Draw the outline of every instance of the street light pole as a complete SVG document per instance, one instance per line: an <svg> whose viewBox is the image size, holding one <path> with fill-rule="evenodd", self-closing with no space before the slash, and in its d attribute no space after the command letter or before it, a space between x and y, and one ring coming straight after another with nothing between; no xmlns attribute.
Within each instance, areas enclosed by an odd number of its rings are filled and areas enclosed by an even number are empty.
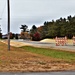
<svg viewBox="0 0 75 75"><path fill-rule="evenodd" d="M7 0L7 4L8 14L8 51L10 51L10 4L9 0Z"/></svg>

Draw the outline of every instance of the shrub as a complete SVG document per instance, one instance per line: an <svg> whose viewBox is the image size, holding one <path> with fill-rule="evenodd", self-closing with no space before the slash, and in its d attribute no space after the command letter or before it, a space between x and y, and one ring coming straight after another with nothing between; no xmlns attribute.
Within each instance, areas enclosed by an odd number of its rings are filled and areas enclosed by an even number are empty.
<svg viewBox="0 0 75 75"><path fill-rule="evenodd" d="M34 35L33 33L32 40L36 41L39 41L40 39L40 35L37 31Z"/></svg>

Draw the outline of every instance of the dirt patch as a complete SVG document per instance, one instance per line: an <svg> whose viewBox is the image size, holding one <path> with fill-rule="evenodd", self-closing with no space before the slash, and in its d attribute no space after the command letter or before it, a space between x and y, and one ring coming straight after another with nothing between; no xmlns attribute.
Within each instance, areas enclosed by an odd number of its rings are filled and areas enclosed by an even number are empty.
<svg viewBox="0 0 75 75"><path fill-rule="evenodd" d="M44 39L39 42L42 42L53 43L55 43L55 39Z"/></svg>
<svg viewBox="0 0 75 75"><path fill-rule="evenodd" d="M53 43L55 43L55 39L44 39L39 42L42 42ZM72 39L68 39L67 42L67 44L69 44L73 45L73 40Z"/></svg>
<svg viewBox="0 0 75 75"><path fill-rule="evenodd" d="M11 40L10 43L11 46L18 47L27 46L31 46L31 44L27 43L17 42L16 40L16 42ZM6 40L4 40L0 41L6 44L9 42Z"/></svg>

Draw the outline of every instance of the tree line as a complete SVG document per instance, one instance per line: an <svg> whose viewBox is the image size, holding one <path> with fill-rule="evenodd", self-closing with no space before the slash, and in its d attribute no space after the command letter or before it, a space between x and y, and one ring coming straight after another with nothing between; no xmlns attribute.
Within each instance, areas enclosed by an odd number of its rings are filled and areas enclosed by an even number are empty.
<svg viewBox="0 0 75 75"><path fill-rule="evenodd" d="M31 32L30 30L32 38L34 34L38 33L40 39L49 38L55 38L56 36L61 37L67 36L67 37L71 39L74 35L75 37L75 16L72 17L71 15L66 18L62 18L61 16L61 18L56 20L56 21L53 20L49 22L47 21L48 22L45 21L43 25L39 27L36 27L34 24L32 27Z"/></svg>
<svg viewBox="0 0 75 75"><path fill-rule="evenodd" d="M21 25L20 29L22 29L21 34L20 32L21 39L30 38L31 36L32 40L33 40L37 41L45 38L55 38L57 36L58 37L62 37L66 36L71 39L74 35L75 37L75 16L72 17L71 15L66 18L62 18L62 17L54 21L55 20L49 21L51 22L45 21L43 25L39 27L35 27L37 26L35 25L34 24L30 30L29 32L28 27L27 25ZM10 33L12 36L9 37L13 38L15 38L13 37L18 38L18 34L14 34Z"/></svg>

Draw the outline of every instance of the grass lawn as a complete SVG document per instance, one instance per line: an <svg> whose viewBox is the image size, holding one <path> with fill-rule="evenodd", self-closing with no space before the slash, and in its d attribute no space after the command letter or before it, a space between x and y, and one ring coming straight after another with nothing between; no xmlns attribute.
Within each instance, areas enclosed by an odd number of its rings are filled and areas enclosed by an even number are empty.
<svg viewBox="0 0 75 75"><path fill-rule="evenodd" d="M51 49L43 48L39 48L27 46L22 46L24 47L20 47L22 48L30 52L31 52L43 55L55 58L57 58L69 61L74 62L75 62L75 52L62 51L58 50Z"/></svg>
<svg viewBox="0 0 75 75"><path fill-rule="evenodd" d="M58 51L47 49L40 48L30 47L20 47L22 48L12 47L11 45L11 49L9 52L7 49L7 45L1 42L0 43L0 72L37 72L42 71L40 72L47 71L45 72L50 71L56 71L71 70L75 70L75 61L74 63L75 57L75 53L66 52ZM70 63L65 61L66 60L72 61ZM63 59L65 60L62 60Z"/></svg>

